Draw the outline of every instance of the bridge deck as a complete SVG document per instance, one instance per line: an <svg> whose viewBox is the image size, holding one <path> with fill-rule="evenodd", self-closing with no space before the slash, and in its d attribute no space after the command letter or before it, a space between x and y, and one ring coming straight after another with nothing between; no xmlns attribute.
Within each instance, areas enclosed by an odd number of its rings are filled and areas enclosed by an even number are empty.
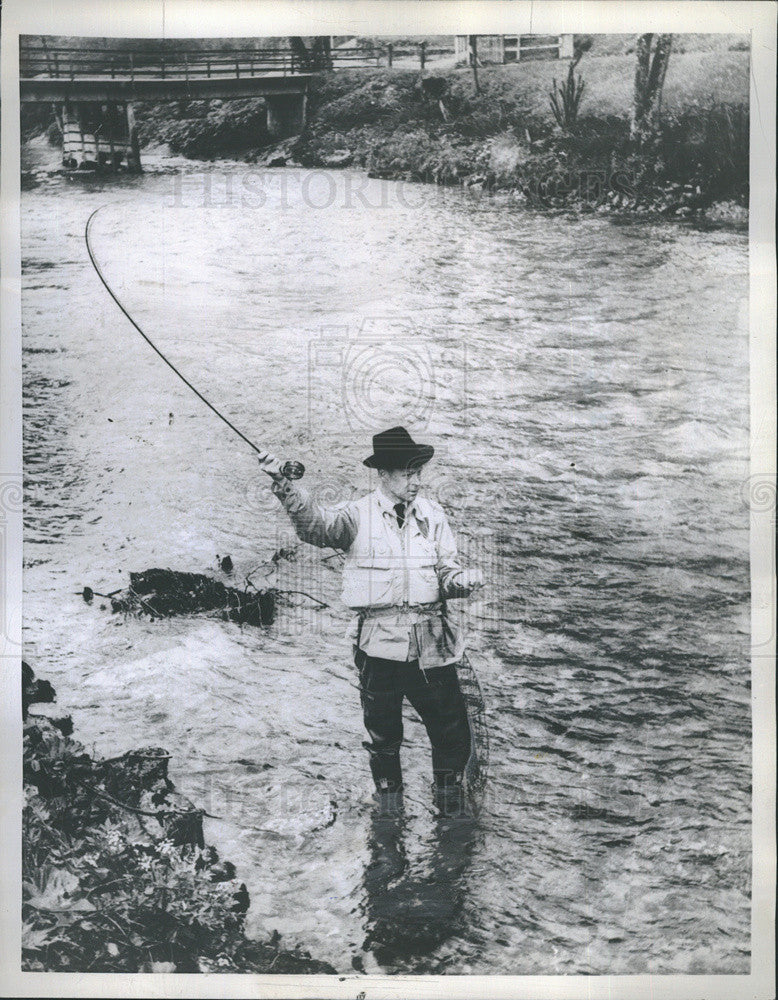
<svg viewBox="0 0 778 1000"><path fill-rule="evenodd" d="M98 102L144 100L150 101L224 99L305 93L311 74L285 74L281 72L270 72L261 75L227 78L219 78L200 76L168 76L164 78L144 79L117 76L113 78L84 76L72 79L48 77L21 78L20 83L20 98L22 102L92 101Z"/></svg>
<svg viewBox="0 0 778 1000"><path fill-rule="evenodd" d="M290 49L267 49L251 48L234 50L170 49L109 49L93 47L53 47L44 45L23 47L20 56L20 89L22 101L34 102L72 100L96 101L125 100L167 100L246 97L304 92L313 70L338 67L377 65L382 55L378 49L354 49L334 56L301 52Z"/></svg>

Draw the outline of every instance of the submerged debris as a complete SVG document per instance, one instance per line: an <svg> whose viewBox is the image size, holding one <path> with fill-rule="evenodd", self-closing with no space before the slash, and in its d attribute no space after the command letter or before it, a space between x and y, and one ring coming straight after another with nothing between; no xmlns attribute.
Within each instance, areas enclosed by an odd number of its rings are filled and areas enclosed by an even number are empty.
<svg viewBox="0 0 778 1000"><path fill-rule="evenodd" d="M156 619L178 615L218 611L225 620L267 628L274 621L278 591L274 588L246 591L228 586L203 574L190 573L166 569L154 568L130 574L130 587L110 600L113 612L147 614Z"/></svg>

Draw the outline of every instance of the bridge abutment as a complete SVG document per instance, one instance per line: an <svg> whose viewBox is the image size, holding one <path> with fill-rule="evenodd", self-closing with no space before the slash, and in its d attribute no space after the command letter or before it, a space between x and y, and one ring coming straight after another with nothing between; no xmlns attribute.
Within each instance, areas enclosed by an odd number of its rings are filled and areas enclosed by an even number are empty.
<svg viewBox="0 0 778 1000"><path fill-rule="evenodd" d="M269 95L265 97L267 112L267 126L268 134L274 138L281 138L298 134L304 129L306 123L307 97L306 93L296 93L298 94Z"/></svg>
<svg viewBox="0 0 778 1000"><path fill-rule="evenodd" d="M140 152L140 148L133 102L128 102L126 106L126 114L128 131L129 147L127 161L130 172L141 174L142 170Z"/></svg>
<svg viewBox="0 0 778 1000"><path fill-rule="evenodd" d="M140 172L140 151L131 103L108 102L64 101L61 106L61 127L63 135L63 165L70 169L93 169L116 171L123 167L133 172Z"/></svg>

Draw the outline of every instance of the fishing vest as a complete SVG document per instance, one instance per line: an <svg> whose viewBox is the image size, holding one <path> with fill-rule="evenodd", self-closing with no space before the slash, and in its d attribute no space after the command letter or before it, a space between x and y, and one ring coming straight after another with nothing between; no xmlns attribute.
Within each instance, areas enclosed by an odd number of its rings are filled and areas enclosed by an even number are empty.
<svg viewBox="0 0 778 1000"><path fill-rule="evenodd" d="M415 504L419 514L427 519L430 537L426 538L414 515L409 513L402 531L398 530L396 518L392 511L386 512L373 492L361 498L356 504L358 527L356 538L345 555L342 598L346 606L354 608L372 607L376 608L428 604L439 600L441 595L436 568L438 558L432 529L431 504L423 498L417 498Z"/></svg>

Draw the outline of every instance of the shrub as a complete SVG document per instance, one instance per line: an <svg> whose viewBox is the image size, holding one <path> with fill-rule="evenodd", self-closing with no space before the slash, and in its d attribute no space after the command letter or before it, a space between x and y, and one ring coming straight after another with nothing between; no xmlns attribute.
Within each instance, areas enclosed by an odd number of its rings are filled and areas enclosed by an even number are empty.
<svg viewBox="0 0 778 1000"><path fill-rule="evenodd" d="M718 104L705 109L687 109L664 117L657 146L668 176L675 180L688 181L700 186L706 194L709 201L732 196L747 200L749 157L749 121L748 108Z"/></svg>
<svg viewBox="0 0 778 1000"><path fill-rule="evenodd" d="M210 881L202 872L208 860L207 852L196 848L178 849L168 842L155 844L139 830L134 837L128 836L126 828L112 820L68 834L58 825L56 815L41 797L28 788L24 813L22 933L23 967L30 970L112 972L153 971L153 962L173 963L175 971L200 972L197 960L200 954L216 956L241 943L242 914L235 902L236 886L233 881Z"/></svg>
<svg viewBox="0 0 778 1000"><path fill-rule="evenodd" d="M555 119L558 125L565 130L569 130L575 125L585 84L580 74L576 78L573 71L572 63L564 84L558 84L556 78L553 79L553 86L550 92L550 106Z"/></svg>

